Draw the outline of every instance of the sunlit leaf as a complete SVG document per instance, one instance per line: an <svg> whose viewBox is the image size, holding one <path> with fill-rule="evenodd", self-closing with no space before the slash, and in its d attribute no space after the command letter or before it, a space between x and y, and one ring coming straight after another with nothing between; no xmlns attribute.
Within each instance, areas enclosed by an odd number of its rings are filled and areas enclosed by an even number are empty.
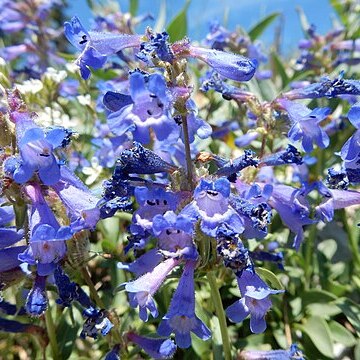
<svg viewBox="0 0 360 360"><path fill-rule="evenodd" d="M280 13L275 12L277 13L274 13L270 14L261 20L248 31L248 34L251 40L253 41L259 37L268 27L280 14Z"/></svg>
<svg viewBox="0 0 360 360"><path fill-rule="evenodd" d="M139 2L138 0L130 0L130 6L129 11L132 16L136 16L137 12L138 12Z"/></svg>
<svg viewBox="0 0 360 360"><path fill-rule="evenodd" d="M261 267L257 267L256 269L256 273L262 278L268 281L274 289L283 289L283 286L275 274L269 270Z"/></svg>
<svg viewBox="0 0 360 360"><path fill-rule="evenodd" d="M309 318L305 324L297 327L301 330L307 334L315 347L317 348L319 352L329 358L333 359L334 357L332 342L329 326L324 319L318 316L314 316Z"/></svg>
<svg viewBox="0 0 360 360"><path fill-rule="evenodd" d="M170 23L167 28L167 31L169 35L172 42L182 39L183 37L187 35L187 11L190 4L191 0L187 0L184 7L183 8L175 17Z"/></svg>

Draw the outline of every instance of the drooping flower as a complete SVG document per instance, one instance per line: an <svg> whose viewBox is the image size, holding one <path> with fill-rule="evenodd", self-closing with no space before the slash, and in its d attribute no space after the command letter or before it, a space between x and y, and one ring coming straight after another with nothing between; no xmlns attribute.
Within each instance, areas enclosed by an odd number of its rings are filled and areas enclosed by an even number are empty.
<svg viewBox="0 0 360 360"><path fill-rule="evenodd" d="M177 167L165 161L158 155L155 152L144 147L138 142L134 141L133 146L129 149L125 150L121 153L119 158L116 163L116 171L121 172L127 175L132 174L153 174L163 172L167 172L171 173L177 169Z"/></svg>
<svg viewBox="0 0 360 360"><path fill-rule="evenodd" d="M249 269L242 272L241 276L237 278L238 284L242 297L242 298L231 305L226 309L226 313L230 320L234 322L242 322L250 314L250 330L254 333L262 333L266 328L265 315L271 306L271 302L268 295L282 293L284 290L271 290L261 279L256 273Z"/></svg>
<svg viewBox="0 0 360 360"><path fill-rule="evenodd" d="M32 265L37 265L37 273L42 276L49 275L55 268L55 264L62 259L66 252L65 240L72 238L72 232L69 226L60 226L52 211L47 204L42 194L41 189L38 184L30 184L25 187L26 193L31 201L31 209L29 212L29 218L30 238L28 247L23 253L19 254L19 260Z"/></svg>
<svg viewBox="0 0 360 360"><path fill-rule="evenodd" d="M93 229L98 221L100 216L100 211L97 205L99 199L94 196L90 191L70 169L65 166L61 166L60 171L60 178L58 182L52 185L52 187L58 195L68 212L69 218L71 222L70 226L73 232L77 232L84 229Z"/></svg>
<svg viewBox="0 0 360 360"><path fill-rule="evenodd" d="M200 90L207 92L210 90L213 90L222 94L223 98L226 100L231 100L231 99L239 101L248 101L254 98L254 94L244 89L226 83L223 79L216 71L210 71L205 74L205 76L200 79L202 83Z"/></svg>
<svg viewBox="0 0 360 360"><path fill-rule="evenodd" d="M41 276L37 275L34 282L33 287L29 293L26 302L25 306L27 313L33 316L39 316L46 311L47 307L47 297L45 288L46 284L46 276Z"/></svg>
<svg viewBox="0 0 360 360"><path fill-rule="evenodd" d="M197 263L193 261L187 261L184 267L184 271L172 299L167 313L163 318L158 328L158 334L162 336L169 336L171 333L175 333L175 340L177 345L181 348L187 348L191 346L191 338L190 333L192 332L202 340L207 340L211 337L211 333L207 326L195 315L195 299L194 276L194 271Z"/></svg>
<svg viewBox="0 0 360 360"><path fill-rule="evenodd" d="M160 252L156 249L151 249L136 259L131 263L126 263L120 262L117 264L117 268L132 272L138 276L142 275L153 270L160 262L163 258Z"/></svg>
<svg viewBox="0 0 360 360"><path fill-rule="evenodd" d="M303 189L299 189L286 185L273 183L272 185L259 182L255 183L262 189L262 194L257 199L258 204L263 201L269 205L269 206L277 211L284 224L295 234L293 246L296 250L298 250L302 242L304 235L304 231L303 226L315 223L315 221L310 218L310 207L304 193ZM239 194L243 194L248 192L251 186L244 183L238 180L236 184ZM253 188L255 191L256 187Z"/></svg>
<svg viewBox="0 0 360 360"><path fill-rule="evenodd" d="M111 33L102 33L91 31L87 31L80 22L79 18L75 16L71 20L70 22L65 22L64 27L64 31L65 35L71 44L81 51L81 53L76 62L80 69L81 75L86 81L90 76L90 72L89 67L96 69L102 68L107 59L107 56L114 54L126 48L137 47L140 45L141 39L140 35L115 34Z"/></svg>
<svg viewBox="0 0 360 360"><path fill-rule="evenodd" d="M134 308L139 306L139 315L141 320L146 321L148 320L148 309L153 317L158 317L158 311L153 296L158 290L168 274L179 264L180 260L171 258L165 260L155 267L152 271L145 274L133 281L126 283L125 290L129 292L130 302L130 306Z"/></svg>

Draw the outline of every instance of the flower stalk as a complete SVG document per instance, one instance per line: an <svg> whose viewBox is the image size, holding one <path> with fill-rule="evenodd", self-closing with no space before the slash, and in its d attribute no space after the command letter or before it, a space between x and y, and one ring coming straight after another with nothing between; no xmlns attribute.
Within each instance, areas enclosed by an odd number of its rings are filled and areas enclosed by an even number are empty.
<svg viewBox="0 0 360 360"><path fill-rule="evenodd" d="M224 356L225 360L232 360L231 351L231 346L227 329L227 325L226 320L225 313L221 299L220 293L216 281L216 277L213 270L207 273L207 278L209 282L210 286L212 300L215 308L216 314L218 318L220 326L220 330L222 339Z"/></svg>

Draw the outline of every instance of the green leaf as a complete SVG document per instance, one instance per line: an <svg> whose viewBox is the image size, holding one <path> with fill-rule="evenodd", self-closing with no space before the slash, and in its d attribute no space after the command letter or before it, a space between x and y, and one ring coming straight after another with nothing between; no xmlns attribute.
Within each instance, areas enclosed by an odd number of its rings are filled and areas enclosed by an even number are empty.
<svg viewBox="0 0 360 360"><path fill-rule="evenodd" d="M354 356L355 360L360 360L360 340L358 340L354 350Z"/></svg>
<svg viewBox="0 0 360 360"><path fill-rule="evenodd" d="M314 304L309 304L306 308L306 312L311 315L316 315L321 314L321 317L325 319L329 319L333 316L340 314L341 312L337 305L329 303L312 303Z"/></svg>
<svg viewBox="0 0 360 360"><path fill-rule="evenodd" d="M325 320L318 316L314 316L309 318L307 322L303 325L299 325L297 326L299 329L307 334L313 344L318 350L323 355L332 359L334 358L333 349L330 330L328 325Z"/></svg>
<svg viewBox="0 0 360 360"><path fill-rule="evenodd" d="M360 306L349 299L345 298L340 298L336 303L337 305L342 311L349 321L359 334L360 334Z"/></svg>
<svg viewBox="0 0 360 360"><path fill-rule="evenodd" d="M282 81L282 88L284 88L289 82L289 78L287 74L286 73L285 67L280 59L276 53L272 53L272 58L275 72L279 75Z"/></svg>
<svg viewBox="0 0 360 360"><path fill-rule="evenodd" d="M132 16L136 16L136 15L138 11L139 1L137 0L130 0L130 6L129 11Z"/></svg>
<svg viewBox="0 0 360 360"><path fill-rule="evenodd" d="M344 13L344 8L339 0L330 0L330 3L333 8L336 12L339 17L345 26L348 23L347 18Z"/></svg>
<svg viewBox="0 0 360 360"><path fill-rule="evenodd" d="M62 316L59 324L56 330L58 343L59 348L62 360L65 360L69 358L72 352L76 340L78 336L77 333L79 329L79 324L75 323L76 324L71 325L65 320L65 316Z"/></svg>
<svg viewBox="0 0 360 360"><path fill-rule="evenodd" d="M347 347L351 347L355 345L356 344L356 340L352 333L344 327L337 322L336 321L332 321L330 322L329 323L329 327L331 332L331 336L334 342L336 342L344 345Z"/></svg>
<svg viewBox="0 0 360 360"><path fill-rule="evenodd" d="M187 0L184 7L175 17L170 23L167 28L167 31L169 35L172 42L177 41L181 39L185 36L187 35L187 11L190 4L191 0Z"/></svg>
<svg viewBox="0 0 360 360"><path fill-rule="evenodd" d="M269 282L274 289L283 289L283 286L275 274L269 270L261 267L257 267L256 269L256 273L262 278L263 278Z"/></svg>
<svg viewBox="0 0 360 360"><path fill-rule="evenodd" d="M326 291L322 290L310 290L305 292L304 292L301 297L303 304L304 308L309 305L316 303L328 303L337 299L338 298L334 295Z"/></svg>
<svg viewBox="0 0 360 360"><path fill-rule="evenodd" d="M261 20L249 30L248 34L251 40L253 41L259 37L266 29L266 28L281 14L277 12L275 13L270 14Z"/></svg>

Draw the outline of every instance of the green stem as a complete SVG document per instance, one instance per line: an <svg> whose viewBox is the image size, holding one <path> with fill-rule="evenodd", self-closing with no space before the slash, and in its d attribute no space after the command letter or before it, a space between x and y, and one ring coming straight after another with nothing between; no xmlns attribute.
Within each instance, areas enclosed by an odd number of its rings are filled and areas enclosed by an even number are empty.
<svg viewBox="0 0 360 360"><path fill-rule="evenodd" d="M304 245L305 245L305 270L304 268L305 276L305 289L310 289L310 284L312 276L313 270L313 264L314 246L317 233L317 224L313 224L310 229L309 231L309 235Z"/></svg>
<svg viewBox="0 0 360 360"><path fill-rule="evenodd" d="M207 278L209 282L211 291L212 300L214 304L215 310L219 321L221 334L223 345L224 356L225 360L232 360L231 353L231 345L229 339L227 328L226 318L219 291L216 281L216 277L213 271L207 272Z"/></svg>
<svg viewBox="0 0 360 360"><path fill-rule="evenodd" d="M84 279L86 283L89 287L90 292L91 296L95 303L99 308L103 309L106 307L105 306L102 300L99 296L96 289L86 268L83 267L81 270L81 274L82 274Z"/></svg>
<svg viewBox="0 0 360 360"><path fill-rule="evenodd" d="M53 320L51 313L51 309L49 308L48 308L45 314L45 319L47 331L49 339L52 352L53 359L55 360L59 360L61 359L57 342L55 328Z"/></svg>
<svg viewBox="0 0 360 360"><path fill-rule="evenodd" d="M187 172L187 176L189 188L189 190L193 190L194 189L193 176L193 166L191 158L191 154L189 138L189 133L186 114L182 116L182 121L183 135L185 151Z"/></svg>
<svg viewBox="0 0 360 360"><path fill-rule="evenodd" d="M342 210L341 211L341 215L344 228L348 236L349 242L349 246L351 250L352 255L355 266L355 268L360 269L360 254L359 250L358 241L357 242L358 237L353 235L355 235L353 230L348 221L348 217L345 209L344 209Z"/></svg>

